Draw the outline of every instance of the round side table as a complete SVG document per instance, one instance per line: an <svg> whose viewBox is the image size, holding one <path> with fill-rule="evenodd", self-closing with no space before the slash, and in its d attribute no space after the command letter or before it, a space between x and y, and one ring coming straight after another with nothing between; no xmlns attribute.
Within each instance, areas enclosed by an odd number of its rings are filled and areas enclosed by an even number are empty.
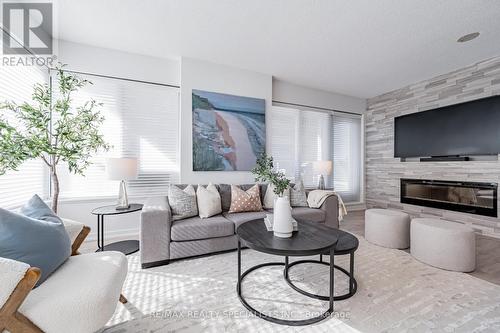
<svg viewBox="0 0 500 333"><path fill-rule="evenodd" d="M123 253L127 255L137 252L139 249L139 240L126 240L104 245L104 216L117 215L125 214L134 212L142 210L143 204L130 204L130 207L127 209L117 210L115 205L99 207L92 210L92 214L97 216L97 242L98 248L96 252L105 251L118 251Z"/></svg>

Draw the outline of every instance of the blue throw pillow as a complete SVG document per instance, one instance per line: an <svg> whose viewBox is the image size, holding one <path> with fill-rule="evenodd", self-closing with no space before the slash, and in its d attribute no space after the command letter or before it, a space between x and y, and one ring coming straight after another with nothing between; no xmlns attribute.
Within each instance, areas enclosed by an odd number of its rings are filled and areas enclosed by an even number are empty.
<svg viewBox="0 0 500 333"><path fill-rule="evenodd" d="M41 277L37 284L37 286L44 282L49 275L55 271L71 254L71 242L61 219L55 215L52 211L38 196L34 196L20 211L24 214L30 215L28 216L19 214L0 208L0 257L8 258L26 263L33 267L37 267L41 269Z"/></svg>

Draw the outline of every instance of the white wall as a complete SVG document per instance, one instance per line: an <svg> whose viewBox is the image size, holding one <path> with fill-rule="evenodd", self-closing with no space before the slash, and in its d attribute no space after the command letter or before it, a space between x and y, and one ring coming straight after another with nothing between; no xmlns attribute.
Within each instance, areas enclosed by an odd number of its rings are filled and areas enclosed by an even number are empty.
<svg viewBox="0 0 500 333"><path fill-rule="evenodd" d="M349 96L311 88L306 87L275 79L273 81L273 100L275 101L305 105L315 107L325 108L362 114L366 111L366 99Z"/></svg>
<svg viewBox="0 0 500 333"><path fill-rule="evenodd" d="M269 131L269 118L267 114L272 105L272 76L206 62L188 58L181 58L181 145L180 149L181 157L181 183L205 184L209 181L216 183L246 183L253 182L254 178L250 172L192 172L192 89L196 89L235 95L265 99L266 103L266 131ZM270 147L268 138L266 145Z"/></svg>
<svg viewBox="0 0 500 333"><path fill-rule="evenodd" d="M153 57L102 48L59 40L57 43L57 60L68 65L66 68L70 70L102 75L167 84L179 86L180 82L180 64L179 60Z"/></svg>

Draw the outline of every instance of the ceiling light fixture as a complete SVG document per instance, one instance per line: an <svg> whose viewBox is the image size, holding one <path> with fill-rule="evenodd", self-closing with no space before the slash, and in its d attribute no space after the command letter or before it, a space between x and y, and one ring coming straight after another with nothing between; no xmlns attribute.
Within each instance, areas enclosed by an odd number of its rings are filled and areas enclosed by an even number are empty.
<svg viewBox="0 0 500 333"><path fill-rule="evenodd" d="M478 37L481 34L478 32L474 32L465 35L459 38L458 38L457 42L462 43L468 42Z"/></svg>

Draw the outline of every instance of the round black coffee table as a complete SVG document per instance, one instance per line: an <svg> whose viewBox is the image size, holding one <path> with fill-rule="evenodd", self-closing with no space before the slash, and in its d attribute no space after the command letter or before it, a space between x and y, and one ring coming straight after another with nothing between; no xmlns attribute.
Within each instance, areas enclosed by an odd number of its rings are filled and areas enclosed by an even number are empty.
<svg viewBox="0 0 500 333"><path fill-rule="evenodd" d="M126 255L128 255L139 251L139 240L126 240L113 243L106 245L104 243L104 216L125 214L142 210L143 204L138 204L132 203L128 209L117 210L115 205L99 207L92 210L92 214L97 216L97 242L98 248L96 252L105 251L116 251L124 253Z"/></svg>
<svg viewBox="0 0 500 333"><path fill-rule="evenodd" d="M331 228L325 226L317 223L303 221L299 223L299 231L294 231L292 237L288 238L282 238L274 237L273 232L268 232L263 219L257 219L245 223L239 226L236 233L238 237L238 272L237 293L240 300L245 307L255 315L271 322L279 324L296 326L312 324L323 320L331 315L334 309L334 261L335 249L338 239L338 234L333 232ZM322 315L301 320L287 320L274 317L265 314L255 309L243 298L241 285L244 278L251 272L263 267L270 266L285 266L284 272L285 276L289 266L289 256L311 256L325 253L329 254L331 259L329 263L330 269L329 294L328 299L329 303L329 307ZM265 253L277 255L286 257L284 262L272 262L260 264L252 267L241 273L241 243L254 250Z"/></svg>
<svg viewBox="0 0 500 333"><path fill-rule="evenodd" d="M349 277L349 291L342 295L334 296L335 301L343 300L351 297L357 292L357 282L354 276L354 254L359 245L359 240L353 235L347 232L337 229L330 229L331 232L337 235L338 241L335 247L335 256L350 254L350 264L349 271L335 264L333 268L337 269ZM307 296L321 300L329 300L329 296L319 295L313 294L303 290L294 285L289 278L289 269L296 265L307 263L330 265L330 263L323 261L323 255L330 255L329 251L320 255L320 260L302 260L296 261L288 265L288 269L284 273L285 279L290 286L297 291Z"/></svg>

